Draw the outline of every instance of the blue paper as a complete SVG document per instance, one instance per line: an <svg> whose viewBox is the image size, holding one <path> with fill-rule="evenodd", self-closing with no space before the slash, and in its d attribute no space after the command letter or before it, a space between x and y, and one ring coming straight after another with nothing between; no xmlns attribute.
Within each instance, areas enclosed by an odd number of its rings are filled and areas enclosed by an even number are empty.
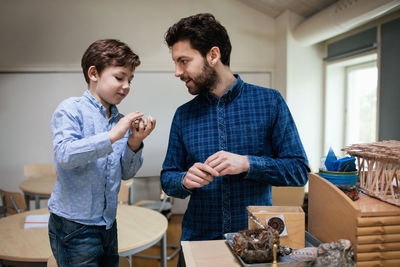
<svg viewBox="0 0 400 267"><path fill-rule="evenodd" d="M338 167L337 157L336 156L332 148L330 147L325 161L325 165L328 171L337 171Z"/></svg>
<svg viewBox="0 0 400 267"><path fill-rule="evenodd" d="M332 148L330 146L330 148L326 157L325 164L326 170L328 171L337 172L350 172L358 170L356 169L355 158L353 157L346 157L339 159L338 160Z"/></svg>
<svg viewBox="0 0 400 267"><path fill-rule="evenodd" d="M338 171L341 172L347 172L356 171L357 169L356 170L355 158L353 157L345 157L338 160Z"/></svg>

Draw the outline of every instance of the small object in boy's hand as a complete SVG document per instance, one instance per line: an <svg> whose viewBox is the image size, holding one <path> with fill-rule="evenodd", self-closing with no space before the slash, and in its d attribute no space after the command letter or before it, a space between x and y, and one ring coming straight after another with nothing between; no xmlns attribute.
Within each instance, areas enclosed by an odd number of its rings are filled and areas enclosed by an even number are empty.
<svg viewBox="0 0 400 267"><path fill-rule="evenodd" d="M136 119L133 124L134 124L134 128L136 129L137 132L139 129L139 119Z"/></svg>
<svg viewBox="0 0 400 267"><path fill-rule="evenodd" d="M138 130L139 132L139 126L141 121L143 121L144 125L144 129L146 129L147 125L146 121L148 121L141 118L134 121L134 126L137 132ZM148 118L149 119L151 124L153 123L153 119L151 115L149 115Z"/></svg>

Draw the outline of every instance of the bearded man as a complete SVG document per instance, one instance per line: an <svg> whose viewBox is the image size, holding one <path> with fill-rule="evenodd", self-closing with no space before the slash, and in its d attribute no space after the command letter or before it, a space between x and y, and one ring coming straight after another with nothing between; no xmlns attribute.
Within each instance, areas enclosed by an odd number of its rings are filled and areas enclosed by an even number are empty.
<svg viewBox="0 0 400 267"><path fill-rule="evenodd" d="M237 74L233 74L230 69L230 61L231 45L227 31L211 14L199 14L184 18L169 28L165 36L165 40L171 51L175 67L175 76L180 78L185 84L190 94L197 96L177 109L171 126L168 149L161 173L161 185L166 194L175 197L182 198L191 197L183 219L181 240L205 240L222 239L224 233L247 229L247 205L272 205L271 194L271 186L302 186L307 183L309 170L307 158L294 121L284 100L278 91L246 83Z"/></svg>

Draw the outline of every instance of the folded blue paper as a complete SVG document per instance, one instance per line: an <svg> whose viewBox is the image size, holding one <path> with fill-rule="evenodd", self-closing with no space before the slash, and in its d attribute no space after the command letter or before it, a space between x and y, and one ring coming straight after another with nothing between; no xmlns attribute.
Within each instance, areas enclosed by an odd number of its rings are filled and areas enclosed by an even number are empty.
<svg viewBox="0 0 400 267"><path fill-rule="evenodd" d="M345 157L338 160L339 164L338 165L338 170L336 171L343 172L347 172L356 171L357 169L356 170L355 158L353 157Z"/></svg>
<svg viewBox="0 0 400 267"><path fill-rule="evenodd" d="M337 158L331 146L326 157L325 164L326 169L329 171L336 171L337 169Z"/></svg>
<svg viewBox="0 0 400 267"><path fill-rule="evenodd" d="M338 160L332 148L330 146L330 148L326 157L325 164L325 166L328 171L332 171L347 172L356 171L355 158L353 157L346 157L339 159Z"/></svg>

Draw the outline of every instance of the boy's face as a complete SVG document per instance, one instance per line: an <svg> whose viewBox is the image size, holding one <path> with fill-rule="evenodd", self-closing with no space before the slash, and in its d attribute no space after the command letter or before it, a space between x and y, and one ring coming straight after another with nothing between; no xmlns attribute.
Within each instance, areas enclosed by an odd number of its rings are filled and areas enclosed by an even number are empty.
<svg viewBox="0 0 400 267"><path fill-rule="evenodd" d="M104 69L100 74L96 73L94 76L89 73L90 81L89 89L92 94L102 105L108 109L112 105L116 105L120 103L128 94L130 90L130 84L133 77L133 72L134 70L126 66L122 67L118 66L109 66Z"/></svg>
<svg viewBox="0 0 400 267"><path fill-rule="evenodd" d="M217 77L216 71L209 65L206 59L202 56L198 50L192 48L188 39L183 41L179 41L172 46L171 50L172 54L172 58L175 64L175 76L180 78L185 84L190 94L196 95L202 92L207 92L211 90L213 85L216 83Z"/></svg>

